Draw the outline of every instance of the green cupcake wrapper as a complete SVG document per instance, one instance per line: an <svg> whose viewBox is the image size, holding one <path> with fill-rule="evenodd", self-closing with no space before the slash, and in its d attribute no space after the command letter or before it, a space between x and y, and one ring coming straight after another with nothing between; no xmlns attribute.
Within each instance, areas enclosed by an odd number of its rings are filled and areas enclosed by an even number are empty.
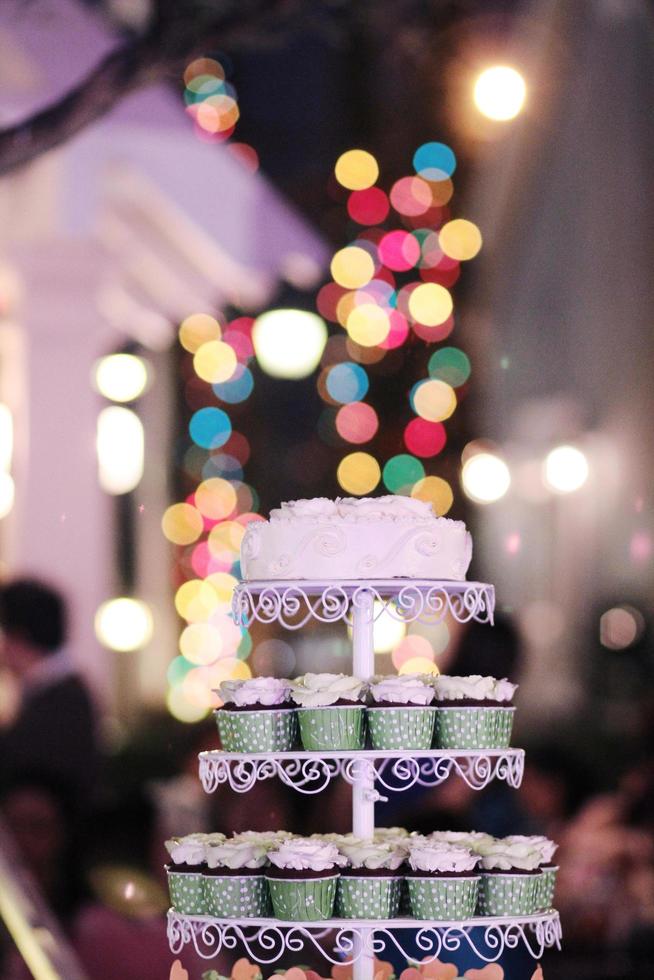
<svg viewBox="0 0 654 980"><path fill-rule="evenodd" d="M373 749L385 750L406 749L428 749L432 746L436 708L429 706L409 706L400 708L391 707L385 708L367 708L367 720Z"/></svg>
<svg viewBox="0 0 654 980"><path fill-rule="evenodd" d="M345 750L357 750L363 748L365 737L365 723L364 710L363 705L351 708L342 706L311 708L299 708L297 712L302 743L305 750L312 751Z"/></svg>
<svg viewBox="0 0 654 980"><path fill-rule="evenodd" d="M434 728L434 747L448 749L502 749L509 748L515 708L511 707L467 707L457 708L449 707L443 708L437 707Z"/></svg>
<svg viewBox="0 0 654 980"><path fill-rule="evenodd" d="M207 914L222 918L265 918L271 915L271 901L267 882L263 875L223 876L206 875L204 879L204 895Z"/></svg>
<svg viewBox="0 0 654 980"><path fill-rule="evenodd" d="M478 898L479 876L468 878L438 878L428 877L422 878L406 877L413 918L451 921L470 918L474 913Z"/></svg>
<svg viewBox="0 0 654 980"><path fill-rule="evenodd" d="M558 867L543 868L537 881L536 896L536 906L538 910L546 910L553 907L555 886Z"/></svg>
<svg viewBox="0 0 654 980"><path fill-rule="evenodd" d="M333 914L338 876L329 878L311 879L283 879L267 878L274 914L280 920L319 921L331 918Z"/></svg>
<svg viewBox="0 0 654 980"><path fill-rule="evenodd" d="M399 912L402 878L387 878L373 876L353 876L348 875L339 877L336 898L336 916L346 918L385 919L398 917Z"/></svg>
<svg viewBox="0 0 654 980"><path fill-rule="evenodd" d="M537 909L537 899L540 875L530 875L494 874L490 872L483 872L479 889L478 914L488 916L502 916L525 915L533 914Z"/></svg>
<svg viewBox="0 0 654 980"><path fill-rule="evenodd" d="M167 873L170 897L172 906L178 913L188 915L203 915L207 913L203 883L203 877L201 873L169 871Z"/></svg>
<svg viewBox="0 0 654 980"><path fill-rule="evenodd" d="M241 712L218 709L215 713L222 744L225 751L242 753L249 752L270 752L291 751L297 743L298 731L297 715L293 709L250 711Z"/></svg>

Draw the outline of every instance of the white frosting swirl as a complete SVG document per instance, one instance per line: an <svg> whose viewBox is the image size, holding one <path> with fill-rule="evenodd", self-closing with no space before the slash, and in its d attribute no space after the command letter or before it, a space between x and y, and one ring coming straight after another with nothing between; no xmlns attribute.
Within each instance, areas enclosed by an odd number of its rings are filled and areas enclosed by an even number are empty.
<svg viewBox="0 0 654 980"><path fill-rule="evenodd" d="M434 681L436 700L441 701L473 700L477 701L486 700L498 702L509 702L512 698L518 687L505 679L498 680L490 676L472 675L465 677L452 676L440 674L435 676Z"/></svg>
<svg viewBox="0 0 654 980"><path fill-rule="evenodd" d="M232 840L238 842L244 841L258 843L260 842L265 844L269 847L280 841L291 838L294 835L290 832L282 830L274 831L260 831L248 830L233 834Z"/></svg>
<svg viewBox="0 0 654 980"><path fill-rule="evenodd" d="M346 860L335 844L319 840L294 837L280 843L273 849L269 850L268 857L271 863L279 868L297 870L329 871L345 864Z"/></svg>
<svg viewBox="0 0 654 980"><path fill-rule="evenodd" d="M377 520L382 519L424 522L436 519L431 503L402 495L386 495L374 498L337 498L335 501L327 498L316 498L283 502L280 507L270 512L269 520L273 523L306 519L317 522L328 521L338 518L351 521Z"/></svg>
<svg viewBox="0 0 654 980"><path fill-rule="evenodd" d="M477 845L484 842L489 843L495 839L490 835L482 832L435 831L427 835L429 840L440 842L460 844L476 851Z"/></svg>
<svg viewBox="0 0 654 980"><path fill-rule="evenodd" d="M376 827L373 833L373 839L380 842L387 841L406 841L409 837L409 831L401 827Z"/></svg>
<svg viewBox="0 0 654 980"><path fill-rule="evenodd" d="M522 843L532 847L539 851L541 856L540 864L550 864L558 847L556 843L542 835L511 835L503 838L504 843L513 844L518 844Z"/></svg>
<svg viewBox="0 0 654 980"><path fill-rule="evenodd" d="M322 497L285 502L282 502L280 508L271 511L269 516L270 522L286 521L301 518L329 518L337 515L336 502L327 498Z"/></svg>
<svg viewBox="0 0 654 980"><path fill-rule="evenodd" d="M489 844L483 843L476 847L476 852L481 855L482 865L485 870L496 870L509 871L513 869L524 870L536 870L541 863L542 856L540 848L524 842L511 843L497 838Z"/></svg>
<svg viewBox="0 0 654 980"><path fill-rule="evenodd" d="M422 871L430 873L456 873L474 871L477 867L480 858L468 848L459 845L430 840L426 838L413 838L410 844L408 861L413 871Z"/></svg>
<svg viewBox="0 0 654 980"><path fill-rule="evenodd" d="M288 701L290 697L291 681L286 679L270 677L259 677L245 680L227 680L222 682L218 690L219 696L224 703L232 703L240 707L259 704L265 706L277 705Z"/></svg>
<svg viewBox="0 0 654 980"><path fill-rule="evenodd" d="M206 845L206 858L209 868L226 867L232 869L244 868L251 869L260 868L267 864L267 853L272 841L240 840L233 839L214 845Z"/></svg>
<svg viewBox="0 0 654 980"><path fill-rule="evenodd" d="M359 839L352 841L344 841L337 845L339 850L347 859L349 865L353 868L359 868L371 870L383 869L396 870L402 865L408 855L408 845L397 840L393 841L370 841Z"/></svg>
<svg viewBox="0 0 654 980"><path fill-rule="evenodd" d="M434 700L434 688L430 678L426 675L420 674L403 674L374 678L370 686L370 692L375 702L396 702L404 704L427 705Z"/></svg>
<svg viewBox="0 0 654 980"><path fill-rule="evenodd" d="M194 833L180 837L175 837L165 841L165 846L174 864L183 864L197 866L205 863L207 842L217 843L224 839L224 835L219 834Z"/></svg>
<svg viewBox="0 0 654 980"><path fill-rule="evenodd" d="M342 699L358 703L365 688L364 682L357 678L342 674L320 673L307 673L292 682L291 698L294 702L303 707L316 707L329 706Z"/></svg>

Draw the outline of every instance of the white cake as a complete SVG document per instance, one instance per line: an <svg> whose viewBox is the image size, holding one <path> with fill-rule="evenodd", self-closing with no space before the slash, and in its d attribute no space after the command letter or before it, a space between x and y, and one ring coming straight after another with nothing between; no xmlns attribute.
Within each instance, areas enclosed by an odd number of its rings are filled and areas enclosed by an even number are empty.
<svg viewBox="0 0 654 980"><path fill-rule="evenodd" d="M250 522L243 539L241 553L241 571L244 580L329 580L406 578L427 579L464 580L471 560L472 540L463 522L436 517L430 503L403 496L385 496L376 498L342 498L335 501L324 498L287 502L271 512L268 522Z"/></svg>

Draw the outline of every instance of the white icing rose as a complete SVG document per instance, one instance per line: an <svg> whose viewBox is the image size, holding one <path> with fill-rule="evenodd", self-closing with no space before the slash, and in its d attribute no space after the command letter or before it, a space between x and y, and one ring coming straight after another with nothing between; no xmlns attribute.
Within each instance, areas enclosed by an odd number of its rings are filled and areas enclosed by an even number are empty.
<svg viewBox="0 0 654 980"><path fill-rule="evenodd" d="M476 851L478 843L487 842L492 842L494 839L491 835L479 832L434 831L428 835L428 839L435 841L456 844L460 844Z"/></svg>
<svg viewBox="0 0 654 980"><path fill-rule="evenodd" d="M206 849L206 858L208 866L212 868L226 867L232 869L244 868L251 869L262 868L267 862L267 852L270 846L270 841L236 840L232 839L216 845L208 845Z"/></svg>
<svg viewBox="0 0 654 980"><path fill-rule="evenodd" d="M226 704L232 703L238 706L249 706L258 704L268 706L284 703L290 699L291 682L285 679L270 677L259 677L245 680L229 680L222 682L218 690L219 697Z"/></svg>
<svg viewBox="0 0 654 980"><path fill-rule="evenodd" d="M347 858L349 865L353 868L364 868L370 870L384 869L397 870L407 857L408 849L407 843L402 844L398 841L367 841L359 839L354 841L341 842L338 846L340 852Z"/></svg>
<svg viewBox="0 0 654 980"><path fill-rule="evenodd" d="M292 681L291 697L294 702L303 707L314 707L329 706L341 699L355 702L359 701L365 686L358 678L342 674L320 673L308 673Z"/></svg>
<svg viewBox="0 0 654 980"><path fill-rule="evenodd" d="M378 827L374 829L373 838L376 841L397 841L402 840L406 841L410 836L407 829L399 827Z"/></svg>
<svg viewBox="0 0 654 980"><path fill-rule="evenodd" d="M524 842L508 843L504 840L495 839L492 843L476 846L476 852L481 855L482 863L484 870L498 870L509 871L513 869L526 870L536 870L541 862L541 850L530 844Z"/></svg>
<svg viewBox="0 0 654 980"><path fill-rule="evenodd" d="M387 495L375 498L337 498L336 506L339 516L356 520L389 519L433 520L435 516L431 503L405 496Z"/></svg>
<svg viewBox="0 0 654 980"><path fill-rule="evenodd" d="M345 860L334 843L312 839L298 838L292 838L281 843L267 853L271 863L281 869L326 871L345 864Z"/></svg>
<svg viewBox="0 0 654 980"><path fill-rule="evenodd" d="M427 675L417 674L404 674L402 675L391 675L374 679L370 686L371 694L375 702L396 702L404 704L427 705L434 700L434 687Z"/></svg>
<svg viewBox="0 0 654 980"><path fill-rule="evenodd" d="M330 518L336 515L337 511L336 502L327 498L312 498L286 502L282 502L280 508L271 511L269 518L271 522L285 521L304 518Z"/></svg>
<svg viewBox="0 0 654 980"><path fill-rule="evenodd" d="M311 835L309 839L322 841L335 844L340 850L340 845L343 843L353 843L359 840L353 833L343 834L335 833L315 833Z"/></svg>
<svg viewBox="0 0 654 980"><path fill-rule="evenodd" d="M249 830L233 834L231 840L238 842L244 841L257 843L260 842L266 844L268 848L280 841L291 838L294 835L290 832L281 830L277 831L258 831Z"/></svg>
<svg viewBox="0 0 654 980"><path fill-rule="evenodd" d="M409 855L409 864L414 871L453 873L472 871L476 869L480 858L468 848L463 846L444 842L434 841L424 838L413 838L410 844Z"/></svg>
<svg viewBox="0 0 654 980"><path fill-rule="evenodd" d="M499 681L490 676L472 675L465 677L442 675L436 675L433 681L437 700L442 701L470 700L481 701L485 700L506 702L511 700L518 686L510 683L505 679Z"/></svg>
<svg viewBox="0 0 654 980"><path fill-rule="evenodd" d="M550 864L559 845L542 835L511 835L503 838L504 843L513 844L523 843L540 851L541 859L540 864Z"/></svg>
<svg viewBox="0 0 654 980"><path fill-rule="evenodd" d="M202 833L194 833L165 841L165 846L174 864L201 865L206 861L206 845L208 839L220 837L224 840L224 835L210 835Z"/></svg>

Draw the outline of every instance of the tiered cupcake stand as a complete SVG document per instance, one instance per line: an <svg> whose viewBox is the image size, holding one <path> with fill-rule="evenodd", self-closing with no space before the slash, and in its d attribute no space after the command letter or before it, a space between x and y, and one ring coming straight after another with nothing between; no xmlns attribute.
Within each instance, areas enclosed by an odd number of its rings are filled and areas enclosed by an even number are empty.
<svg viewBox="0 0 654 980"><path fill-rule="evenodd" d="M424 921L406 917L381 921L336 918L317 922L287 922L277 919L221 919L168 912L168 935L171 951L177 955L189 943L202 958L208 959L241 947L251 959L269 966L288 953L305 954L316 948L331 964L352 960L355 980L373 980L373 958L396 948L404 957L421 960L435 959L466 946L486 964L499 960L505 951L524 944L534 958L539 959L547 947L560 947L561 931L558 913L553 909L539 914L510 917L476 917L461 921ZM365 839L374 832L374 803L386 799L385 793L405 790L415 785L435 787L453 773L477 791L498 778L517 789L523 775L524 753L521 749L481 750L284 752L243 754L212 751L200 754L200 778L207 793L226 783L237 792L247 792L259 780L276 777L303 794L320 793L334 777L341 776L353 786L353 833ZM373 621L385 611L401 621L435 623L449 614L460 622L493 623L494 588L485 583L393 579L349 582L272 581L244 582L235 589L233 612L237 624L246 626L255 620L264 623L279 623L289 630L301 629L311 618L327 624L344 620L353 630L353 674L364 679L374 674Z"/></svg>

